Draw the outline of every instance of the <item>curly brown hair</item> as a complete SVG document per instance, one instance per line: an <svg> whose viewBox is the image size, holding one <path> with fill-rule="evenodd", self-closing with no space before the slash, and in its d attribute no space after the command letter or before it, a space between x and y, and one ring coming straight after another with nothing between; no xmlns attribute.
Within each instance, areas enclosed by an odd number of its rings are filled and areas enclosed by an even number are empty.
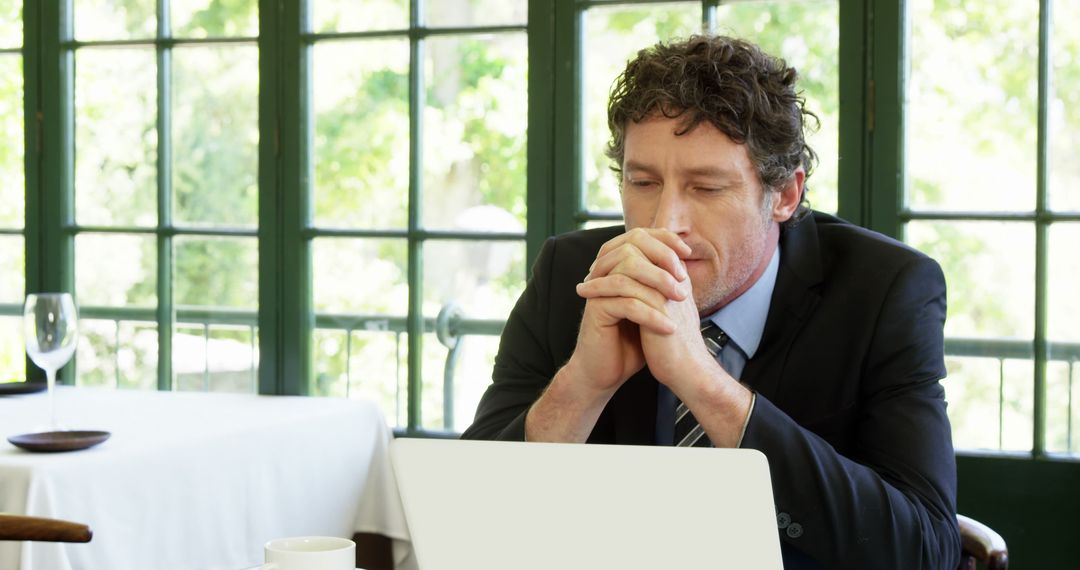
<svg viewBox="0 0 1080 570"><path fill-rule="evenodd" d="M658 44L640 51L613 84L608 107L608 123L612 135L606 154L614 161L612 168L621 178L625 146L625 128L629 121L639 122L656 112L668 118L685 117L680 136L707 121L737 143L744 144L765 188L779 191L801 165L809 177L818 157L805 140L806 123L812 119L815 129L819 124L816 115L805 108L805 100L796 89L797 71L779 58L769 55L752 43L731 37L694 35L685 40ZM804 191L799 208L790 221L794 223L805 215L809 208Z"/></svg>

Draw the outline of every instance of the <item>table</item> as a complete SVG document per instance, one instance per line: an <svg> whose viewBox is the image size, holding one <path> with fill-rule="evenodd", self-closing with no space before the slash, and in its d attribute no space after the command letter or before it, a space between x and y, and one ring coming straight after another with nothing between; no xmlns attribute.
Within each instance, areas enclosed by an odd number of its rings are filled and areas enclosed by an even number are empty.
<svg viewBox="0 0 1080 570"><path fill-rule="evenodd" d="M397 568L415 568L407 529L387 451L392 434L377 406L371 402L325 398L130 391L60 387L57 394L58 419L69 428L111 431L111 439L92 449L57 454L29 453L8 444L7 436L34 431L48 418L45 393L0 398L0 512L67 519L89 524L95 534L90 544L0 542L0 568L34 570L107 569L243 569L262 562L262 544L273 538L302 535L352 536L354 532L382 534L393 539Z"/></svg>

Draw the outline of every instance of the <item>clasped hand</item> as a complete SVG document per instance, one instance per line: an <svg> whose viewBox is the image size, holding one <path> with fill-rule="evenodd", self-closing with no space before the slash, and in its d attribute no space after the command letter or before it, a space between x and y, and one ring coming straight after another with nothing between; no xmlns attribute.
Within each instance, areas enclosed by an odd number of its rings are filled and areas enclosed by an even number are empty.
<svg viewBox="0 0 1080 570"><path fill-rule="evenodd" d="M667 230L635 228L604 244L584 281L577 285L577 293L587 300L574 353L569 363L593 389L599 392L612 392L647 364L655 378L679 393L678 384L691 378L693 367L715 366L701 339L698 310L693 295L693 288L683 259L691 254L691 248L675 234Z"/></svg>

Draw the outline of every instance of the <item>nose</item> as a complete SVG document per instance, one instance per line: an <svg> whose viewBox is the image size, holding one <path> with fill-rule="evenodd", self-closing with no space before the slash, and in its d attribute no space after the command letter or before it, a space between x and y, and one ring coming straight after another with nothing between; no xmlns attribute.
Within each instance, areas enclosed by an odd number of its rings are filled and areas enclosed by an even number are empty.
<svg viewBox="0 0 1080 570"><path fill-rule="evenodd" d="M652 228L665 229L682 236L689 233L690 225L689 206L682 192L674 188L664 188L661 192L657 203Z"/></svg>

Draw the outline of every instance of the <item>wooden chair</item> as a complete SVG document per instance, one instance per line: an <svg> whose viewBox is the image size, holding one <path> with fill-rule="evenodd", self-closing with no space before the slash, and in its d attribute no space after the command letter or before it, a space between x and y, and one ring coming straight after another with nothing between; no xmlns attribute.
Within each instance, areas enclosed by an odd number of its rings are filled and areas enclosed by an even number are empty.
<svg viewBox="0 0 1080 570"><path fill-rule="evenodd" d="M83 543L90 542L93 533L88 526L83 524L61 520L0 513L0 541L38 541Z"/></svg>
<svg viewBox="0 0 1080 570"><path fill-rule="evenodd" d="M962 546L962 552L961 563L957 570L976 570L976 562L980 562L989 570L1007 570L1008 564L1008 551L1004 539L994 530L980 522L965 516L957 514L957 519L959 524Z"/></svg>

